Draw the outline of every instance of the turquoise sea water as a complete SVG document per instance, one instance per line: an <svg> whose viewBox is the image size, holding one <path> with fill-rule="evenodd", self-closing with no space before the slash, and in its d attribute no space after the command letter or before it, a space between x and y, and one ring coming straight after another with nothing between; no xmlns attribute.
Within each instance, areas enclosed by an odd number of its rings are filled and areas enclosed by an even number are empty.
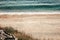
<svg viewBox="0 0 60 40"><path fill-rule="evenodd" d="M13 0L15 1L7 0L2 0L4 1L1 0L0 3L0 10L7 11L14 11L12 10L19 11L43 11L41 10L46 11L50 10L55 11L60 11L60 1L58 0L49 0L51 1L46 0L42 1L44 0L37 0L39 1L33 0L35 1L28 0L30 1L26 0L21 0L23 1L19 0Z"/></svg>

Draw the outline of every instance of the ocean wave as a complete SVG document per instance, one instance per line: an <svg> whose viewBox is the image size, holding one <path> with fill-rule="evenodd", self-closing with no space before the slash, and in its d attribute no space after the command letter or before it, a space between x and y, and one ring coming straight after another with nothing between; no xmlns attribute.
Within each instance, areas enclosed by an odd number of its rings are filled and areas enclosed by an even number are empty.
<svg viewBox="0 0 60 40"><path fill-rule="evenodd" d="M22 10L22 9L24 10L28 9L26 10L60 10L60 3L58 2L59 3L55 2L57 3L53 2L48 3L50 2L45 2L33 1L1 1L0 4L0 9L9 9L7 10L11 9L9 10L13 9L11 10L15 9L13 10L17 9Z"/></svg>

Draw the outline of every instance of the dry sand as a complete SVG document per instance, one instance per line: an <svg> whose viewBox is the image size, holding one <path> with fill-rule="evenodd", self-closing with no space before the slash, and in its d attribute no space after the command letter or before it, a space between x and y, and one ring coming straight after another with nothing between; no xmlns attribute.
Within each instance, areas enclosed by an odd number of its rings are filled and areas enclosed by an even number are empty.
<svg viewBox="0 0 60 40"><path fill-rule="evenodd" d="M33 14L31 15L27 14L24 14L20 15L0 15L0 25L4 27L5 26L11 26L16 29L20 31L22 31L26 33L26 34L30 34L31 36L31 33L33 37L36 38L40 39L41 37L41 39L46 38L46 39L50 38L56 40L60 40L60 14Z"/></svg>

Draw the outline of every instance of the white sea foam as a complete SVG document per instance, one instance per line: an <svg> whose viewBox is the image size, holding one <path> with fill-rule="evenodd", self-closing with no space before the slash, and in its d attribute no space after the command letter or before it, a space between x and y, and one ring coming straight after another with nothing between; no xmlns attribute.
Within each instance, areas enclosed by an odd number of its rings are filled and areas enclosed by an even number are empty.
<svg viewBox="0 0 60 40"><path fill-rule="evenodd" d="M5 14L13 15L16 14L18 15L23 14L60 14L60 12L58 11L47 11L43 12L45 11L37 12L2 12L1 10L0 15Z"/></svg>

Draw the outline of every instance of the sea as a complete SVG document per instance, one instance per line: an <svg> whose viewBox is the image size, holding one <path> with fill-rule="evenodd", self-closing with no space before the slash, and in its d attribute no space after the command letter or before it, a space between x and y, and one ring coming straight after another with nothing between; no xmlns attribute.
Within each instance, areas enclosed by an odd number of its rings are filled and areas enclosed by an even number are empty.
<svg viewBox="0 0 60 40"><path fill-rule="evenodd" d="M19 11L20 13L20 11L24 12L22 11L36 11L34 12L43 11L60 11L60 0L0 0L0 11L12 11L10 12L16 11L14 12Z"/></svg>

